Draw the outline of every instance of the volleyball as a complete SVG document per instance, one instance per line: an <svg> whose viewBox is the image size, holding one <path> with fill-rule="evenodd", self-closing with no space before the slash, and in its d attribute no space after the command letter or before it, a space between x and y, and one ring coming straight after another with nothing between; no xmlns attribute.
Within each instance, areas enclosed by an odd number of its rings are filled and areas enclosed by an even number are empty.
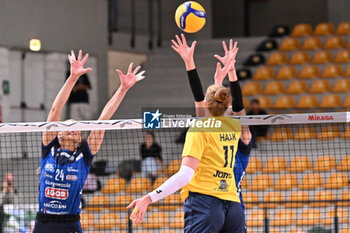
<svg viewBox="0 0 350 233"><path fill-rule="evenodd" d="M206 22L206 13L204 9L199 3L192 1L187 1L180 5L177 9L175 15L175 20L178 27L185 32L189 33L193 33L197 32L203 28Z"/></svg>

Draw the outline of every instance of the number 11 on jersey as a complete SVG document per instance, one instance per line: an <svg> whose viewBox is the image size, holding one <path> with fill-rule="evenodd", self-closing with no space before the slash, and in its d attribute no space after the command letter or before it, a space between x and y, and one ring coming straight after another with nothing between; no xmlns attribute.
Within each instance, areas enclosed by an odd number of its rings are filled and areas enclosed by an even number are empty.
<svg viewBox="0 0 350 233"><path fill-rule="evenodd" d="M228 165L228 159L229 151L231 151L231 157L230 168L232 168L233 162L234 151L234 147L232 144L231 146L227 147L229 146L223 146L223 148L225 152L225 162L224 167L227 167Z"/></svg>

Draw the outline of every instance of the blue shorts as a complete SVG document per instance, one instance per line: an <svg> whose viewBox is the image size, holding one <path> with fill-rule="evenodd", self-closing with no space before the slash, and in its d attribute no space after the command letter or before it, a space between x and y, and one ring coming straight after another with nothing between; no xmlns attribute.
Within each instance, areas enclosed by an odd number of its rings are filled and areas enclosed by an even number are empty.
<svg viewBox="0 0 350 233"><path fill-rule="evenodd" d="M82 233L80 222L41 222L37 220L35 221L35 225L33 233Z"/></svg>
<svg viewBox="0 0 350 233"><path fill-rule="evenodd" d="M215 197L210 196L197 193L191 193L191 191L184 204L184 221L185 223L184 232L187 233L242 233L246 232L245 228L245 224L244 215L241 204L237 202L227 201L219 199Z"/></svg>

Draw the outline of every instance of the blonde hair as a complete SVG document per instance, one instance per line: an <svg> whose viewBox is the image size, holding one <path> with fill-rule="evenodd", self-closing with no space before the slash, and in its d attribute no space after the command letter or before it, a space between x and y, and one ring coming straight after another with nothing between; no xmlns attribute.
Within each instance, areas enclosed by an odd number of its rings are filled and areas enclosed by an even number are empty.
<svg viewBox="0 0 350 233"><path fill-rule="evenodd" d="M219 85L213 85L209 86L206 92L206 100L208 108L208 109L212 115L213 116L223 116L229 105L231 99L230 94L230 90L227 88L223 86Z"/></svg>

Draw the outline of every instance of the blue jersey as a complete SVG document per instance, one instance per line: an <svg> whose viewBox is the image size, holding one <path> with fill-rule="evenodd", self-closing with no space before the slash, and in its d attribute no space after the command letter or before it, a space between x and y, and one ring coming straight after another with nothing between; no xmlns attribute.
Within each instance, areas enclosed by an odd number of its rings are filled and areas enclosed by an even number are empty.
<svg viewBox="0 0 350 233"><path fill-rule="evenodd" d="M245 211L245 207L241 190L241 184L244 178L246 169L248 165L251 148L251 142L247 145L242 142L244 141L239 140L238 147L236 154L234 169L234 173L238 195L240 199L243 210L244 211Z"/></svg>
<svg viewBox="0 0 350 233"><path fill-rule="evenodd" d="M84 140L74 153L68 150L61 150L57 136L51 143L46 146L42 145L42 153L40 169L39 202L39 212L46 214L73 214L75 215L80 213L80 208L82 189L90 169L93 157L86 140Z"/></svg>

